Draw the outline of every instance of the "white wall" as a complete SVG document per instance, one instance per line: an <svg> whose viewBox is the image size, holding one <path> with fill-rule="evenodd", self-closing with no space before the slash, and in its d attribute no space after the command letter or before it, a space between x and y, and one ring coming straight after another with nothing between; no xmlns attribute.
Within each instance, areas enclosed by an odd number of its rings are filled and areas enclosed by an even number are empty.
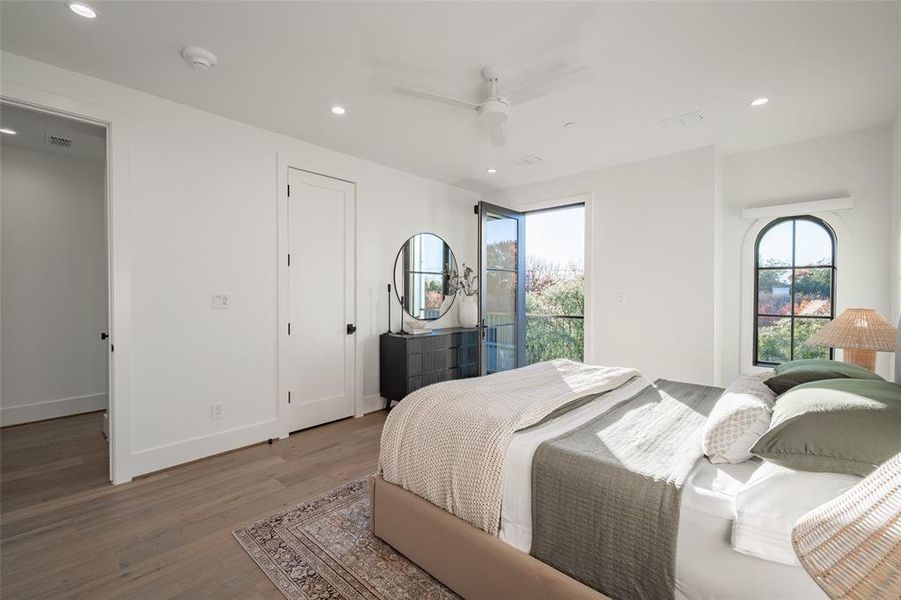
<svg viewBox="0 0 901 600"><path fill-rule="evenodd" d="M757 151L730 155L708 148L515 188L490 195L493 202L513 207L586 193L593 194L590 229L592 237L589 358L594 363L636 365L645 375L722 385L753 368L748 357L750 348L750 308L743 311L753 294L750 272L744 266L748 235L762 224L741 219L742 208L850 196L857 204L852 210L820 215L834 225L838 235L837 312L852 306L872 307L897 320L901 294L901 273L889 250L901 234L901 193L892 201L892 128L884 126ZM877 356L877 373L892 377L892 356L884 353ZM901 153L901 135L895 127L896 164ZM894 176L898 189L901 166L895 165ZM625 291L625 304L618 301L617 294Z"/></svg>
<svg viewBox="0 0 901 600"><path fill-rule="evenodd" d="M715 273L714 234L716 183L716 149L706 148L526 186L512 188L492 195L491 202L510 207L591 193L589 232L592 246L588 265L591 290L587 308L591 330L587 357L592 363L635 366L645 375L708 384L715 381L714 340Z"/></svg>
<svg viewBox="0 0 901 600"><path fill-rule="evenodd" d="M753 285L746 268L742 273L742 261L745 242L755 223L741 219L742 208L848 196L857 204L853 209L833 214L817 214L835 227L837 235L837 269L836 312L855 306L874 308L886 316L892 315L891 260L890 256L892 211L891 127L885 126L745 153L726 156L723 161L723 181L721 217L723 268L721 281L723 362L721 379L728 382L740 372L748 372L751 368L750 362L741 359L741 348L749 348L753 342L741 333L742 326L751 316L742 313L741 304L753 295ZM877 359L877 372L886 377L891 377L891 355L880 353Z"/></svg>
<svg viewBox="0 0 901 600"><path fill-rule="evenodd" d="M277 187L279 155L316 172L340 172L357 182L357 342L361 349L362 391L357 410L378 409L378 334L386 329L385 285L390 279L396 250L413 232L432 231L448 241L460 261L475 263L476 225L471 206L479 199L474 194L86 76L5 53L2 57L3 94L28 97L77 112L112 115L114 212L118 249L122 306L114 305L124 319L130 312L131 336L116 368L116 375L130 373L129 387L115 398L124 402L115 424L120 463L114 466L116 481L285 433L278 422L277 373ZM210 293L229 293L232 307L226 311L210 310ZM210 417L210 402L223 403L223 417L213 422ZM297 118L333 119L326 109L319 115L301 115Z"/></svg>
<svg viewBox="0 0 901 600"><path fill-rule="evenodd" d="M107 406L107 345L99 336L107 327L107 270L105 225L104 166L101 162L5 146L0 150L0 190L2 257L2 389L0 393L0 423L7 425L103 409Z"/></svg>

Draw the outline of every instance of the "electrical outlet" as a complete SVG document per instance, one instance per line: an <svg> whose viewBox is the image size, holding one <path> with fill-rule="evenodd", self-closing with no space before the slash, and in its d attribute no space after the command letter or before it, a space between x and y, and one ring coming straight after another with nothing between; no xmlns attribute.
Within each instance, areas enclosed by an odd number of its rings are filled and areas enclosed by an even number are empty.
<svg viewBox="0 0 901 600"><path fill-rule="evenodd" d="M216 420L221 419L222 415L222 403L212 403L211 406L211 419Z"/></svg>
<svg viewBox="0 0 901 600"><path fill-rule="evenodd" d="M211 307L214 309L229 309L229 296L226 294L211 294Z"/></svg>

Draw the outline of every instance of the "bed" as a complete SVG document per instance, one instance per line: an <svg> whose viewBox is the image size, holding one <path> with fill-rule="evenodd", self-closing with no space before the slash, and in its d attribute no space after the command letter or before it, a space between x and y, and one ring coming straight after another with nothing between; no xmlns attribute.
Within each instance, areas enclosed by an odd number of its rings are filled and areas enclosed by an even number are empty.
<svg viewBox="0 0 901 600"><path fill-rule="evenodd" d="M643 432L627 426L628 443L642 446L646 440L673 428L676 437L691 438L722 389L661 381L651 382L632 371L607 372L589 382L563 377L561 390L573 390L567 402L553 402L497 445L502 448L499 513L471 511L456 496L466 496L467 480L459 474L461 465L448 466L449 477L444 487L405 476L417 469L382 457L382 473L372 478L372 531L379 537L465 598L476 600L483 598L607 598L602 589L614 597L737 598L800 599L825 597L800 566L776 563L734 551L730 543L735 495L761 465L756 459L738 464L715 464L691 454L673 462L671 471L649 479L678 479L680 494L668 496L657 488L623 489L657 507L677 499L674 524L652 523L646 531L635 531L631 546L629 530L617 530L618 545L607 543L604 561L584 553L605 527L630 527L629 515L583 529L578 521L592 516L577 507L594 492L577 484L562 500L558 497L567 482L557 482L546 491L535 481L552 476L554 470L584 468L593 473L600 463L582 456L581 444L601 430L606 434L625 420L617 411L635 414L643 396L666 397L677 412L667 415L662 402L647 403L655 412L641 413L642 430L663 412L664 418L642 439ZM434 424L429 440L389 440L391 431L383 435L383 445L405 449L398 456L435 453L423 463L440 470L433 462L454 453L440 450L443 443L464 446L473 443L446 440L448 425ZM651 578L667 560L666 549L649 549L659 526L664 547L668 529L672 530L674 560L668 588L652 582L645 587L628 588L632 581ZM544 382L514 375L497 382L498 390L520 385L512 395L560 383L555 379ZM640 465L642 460L665 460L656 454L633 457L614 446L610 450L601 442L602 450L614 456L613 462ZM624 502L622 497L607 506L629 512L643 500ZM440 405L448 398L435 398L429 420L440 421ZM570 440L549 457L545 456L555 440ZM474 462L486 449L478 447L461 461ZM486 430L465 433L475 439L493 436ZM645 561L649 570L620 574ZM533 512L542 528L555 531L534 533ZM484 478L490 469L480 464L473 468ZM603 579L613 577L611 570L623 579L619 584ZM673 446L665 451L676 456L680 451ZM606 570L590 563L611 563ZM553 505L542 513L539 502ZM587 461L582 468L571 461ZM612 485L607 478L598 485ZM413 418L397 414L397 420ZM559 389L547 397L560 396ZM479 385L472 380L463 386Z"/></svg>

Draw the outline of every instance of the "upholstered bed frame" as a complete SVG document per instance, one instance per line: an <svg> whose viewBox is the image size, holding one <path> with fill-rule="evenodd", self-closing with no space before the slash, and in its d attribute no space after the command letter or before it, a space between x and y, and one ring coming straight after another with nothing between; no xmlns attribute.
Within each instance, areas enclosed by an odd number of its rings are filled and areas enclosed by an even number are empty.
<svg viewBox="0 0 901 600"><path fill-rule="evenodd" d="M495 600L507 598L530 600L570 599L575 600L603 600L607 597L527 554L480 530L414 494L377 476L371 478L371 526L373 533L457 593L468 600Z"/></svg>
<svg viewBox="0 0 901 600"><path fill-rule="evenodd" d="M480 530L414 494L375 475L371 479L371 528L373 533L457 593L468 600L494 600L508 598L523 600L547 600L562 599L585 600L604 600L609 598L529 555ZM895 364L895 381L901 384L901 320L899 320Z"/></svg>

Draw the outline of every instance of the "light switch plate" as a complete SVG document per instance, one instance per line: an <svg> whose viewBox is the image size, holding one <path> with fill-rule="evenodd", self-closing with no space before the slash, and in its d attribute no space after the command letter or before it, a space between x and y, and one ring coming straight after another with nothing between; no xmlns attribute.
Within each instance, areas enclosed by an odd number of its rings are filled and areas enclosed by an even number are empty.
<svg viewBox="0 0 901 600"><path fill-rule="evenodd" d="M211 294L211 307L214 309L229 309L229 295L225 294Z"/></svg>

